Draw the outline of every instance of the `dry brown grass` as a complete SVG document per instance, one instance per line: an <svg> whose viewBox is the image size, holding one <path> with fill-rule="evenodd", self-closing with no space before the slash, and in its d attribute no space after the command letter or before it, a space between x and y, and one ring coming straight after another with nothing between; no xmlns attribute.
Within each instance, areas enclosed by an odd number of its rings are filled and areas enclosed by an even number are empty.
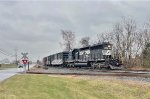
<svg viewBox="0 0 150 99"><path fill-rule="evenodd" d="M12 99L149 99L150 95L150 84L148 83L137 82L131 81L126 81L118 80L113 77L104 77L88 76L64 75L17 75L1 83L0 84L0 99L11 99L12 96Z"/></svg>

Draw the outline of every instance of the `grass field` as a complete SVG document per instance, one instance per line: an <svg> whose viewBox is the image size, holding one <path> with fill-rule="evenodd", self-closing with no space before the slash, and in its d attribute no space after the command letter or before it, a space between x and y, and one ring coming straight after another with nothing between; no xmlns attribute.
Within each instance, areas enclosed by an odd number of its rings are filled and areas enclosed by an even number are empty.
<svg viewBox="0 0 150 99"><path fill-rule="evenodd" d="M101 80L96 80L86 79L75 77L56 77L45 75L16 75L5 81L0 83L0 99L150 99L150 84L143 83L139 84L134 82L125 82L117 80L107 80L103 79Z"/></svg>
<svg viewBox="0 0 150 99"><path fill-rule="evenodd" d="M0 69L0 70L3 69L12 68L16 68L18 66L15 64L1 64Z"/></svg>

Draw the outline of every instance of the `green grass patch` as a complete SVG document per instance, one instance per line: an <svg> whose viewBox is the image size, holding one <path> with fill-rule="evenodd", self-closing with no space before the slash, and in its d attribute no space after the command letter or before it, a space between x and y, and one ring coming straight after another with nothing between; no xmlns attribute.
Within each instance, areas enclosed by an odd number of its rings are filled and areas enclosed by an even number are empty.
<svg viewBox="0 0 150 99"><path fill-rule="evenodd" d="M16 68L18 66L15 64L0 64L0 69L4 69L11 68Z"/></svg>
<svg viewBox="0 0 150 99"><path fill-rule="evenodd" d="M97 80L83 79L67 77L50 77L47 75L16 75L7 80L0 83L0 99L149 99L150 95L150 85L148 84L139 84L139 85L135 83L126 82L115 80Z"/></svg>

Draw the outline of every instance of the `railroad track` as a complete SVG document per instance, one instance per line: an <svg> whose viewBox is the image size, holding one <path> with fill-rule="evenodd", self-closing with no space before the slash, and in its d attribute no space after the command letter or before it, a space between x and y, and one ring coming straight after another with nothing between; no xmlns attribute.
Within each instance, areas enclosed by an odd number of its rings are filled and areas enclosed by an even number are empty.
<svg viewBox="0 0 150 99"><path fill-rule="evenodd" d="M65 68L55 67L51 67L47 70L41 69L40 70L36 69L35 70L27 71L28 74L47 74L62 75L82 75L97 76L118 76L122 77L120 76L133 77L137 77L150 78L150 71L143 71L137 70L139 71L120 70L98 70L83 68L85 69L81 68L82 69L78 68Z"/></svg>

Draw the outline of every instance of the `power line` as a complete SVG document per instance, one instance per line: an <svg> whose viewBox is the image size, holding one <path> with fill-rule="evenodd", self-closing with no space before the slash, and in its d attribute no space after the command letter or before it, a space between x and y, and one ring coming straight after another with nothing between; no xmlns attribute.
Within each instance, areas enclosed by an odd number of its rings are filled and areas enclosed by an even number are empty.
<svg viewBox="0 0 150 99"><path fill-rule="evenodd" d="M18 62L18 52L17 54L18 49L16 47L14 50L15 52L15 56L14 54L15 58L16 64L18 64L17 60Z"/></svg>
<svg viewBox="0 0 150 99"><path fill-rule="evenodd" d="M11 56L10 55L6 53L0 49L0 53L1 53L7 56Z"/></svg>
<svg viewBox="0 0 150 99"><path fill-rule="evenodd" d="M7 56L12 56L12 54L0 48L0 53L1 53Z"/></svg>
<svg viewBox="0 0 150 99"><path fill-rule="evenodd" d="M4 50L0 48L0 53L7 56L15 57L15 63L18 64L18 52L17 54L18 49L16 48L14 49L15 53L14 55L5 50Z"/></svg>

